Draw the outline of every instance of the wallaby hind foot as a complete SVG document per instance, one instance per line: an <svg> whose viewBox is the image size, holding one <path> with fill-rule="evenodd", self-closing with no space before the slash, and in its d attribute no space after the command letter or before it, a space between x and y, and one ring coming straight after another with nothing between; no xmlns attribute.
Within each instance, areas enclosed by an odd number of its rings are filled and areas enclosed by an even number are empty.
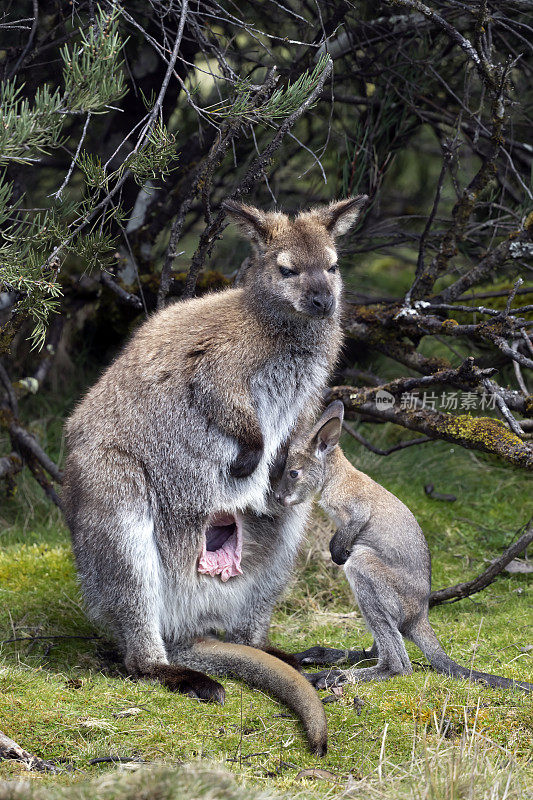
<svg viewBox="0 0 533 800"><path fill-rule="evenodd" d="M315 689L322 690L340 687L348 682L347 675L348 670L341 670L334 668L328 669L313 673L303 673L304 676Z"/></svg>
<svg viewBox="0 0 533 800"><path fill-rule="evenodd" d="M147 677L153 677L160 681L163 685L171 691L176 691L203 702L214 702L224 706L225 692L223 685L201 672L172 665L161 665L155 666L147 673Z"/></svg>
<svg viewBox="0 0 533 800"><path fill-rule="evenodd" d="M299 672L302 672L301 662L298 659L295 654L289 653L275 647L267 646L261 648L264 652L275 657Z"/></svg>
<svg viewBox="0 0 533 800"><path fill-rule="evenodd" d="M298 663L302 665L317 665L332 666L343 663L351 665L378 658L377 648L375 642L369 650L351 650L332 648L328 648L321 646L315 646L303 651L293 654Z"/></svg>
<svg viewBox="0 0 533 800"><path fill-rule="evenodd" d="M372 667L362 668L353 668L346 670L341 670L335 669L325 670L315 673L308 673L304 675L314 687L315 689L320 690L329 689L343 686L350 683L390 680L390 678L411 674L413 669L405 667L396 669L386 666L381 666L378 664Z"/></svg>
<svg viewBox="0 0 533 800"><path fill-rule="evenodd" d="M391 678L412 674L412 666L403 666L394 668L386 664L381 666L379 663L373 667L363 668L362 669L354 668L345 671L346 680L351 683L383 680L387 680Z"/></svg>

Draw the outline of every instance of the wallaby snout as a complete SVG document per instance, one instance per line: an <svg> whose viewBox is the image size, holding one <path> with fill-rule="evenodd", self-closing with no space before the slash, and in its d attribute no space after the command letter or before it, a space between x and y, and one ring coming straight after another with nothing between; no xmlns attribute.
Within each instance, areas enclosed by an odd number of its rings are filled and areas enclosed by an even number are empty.
<svg viewBox="0 0 533 800"><path fill-rule="evenodd" d="M311 315L319 317L329 317L333 315L336 307L336 301L328 286L321 289L311 289L308 293L305 299L306 310Z"/></svg>

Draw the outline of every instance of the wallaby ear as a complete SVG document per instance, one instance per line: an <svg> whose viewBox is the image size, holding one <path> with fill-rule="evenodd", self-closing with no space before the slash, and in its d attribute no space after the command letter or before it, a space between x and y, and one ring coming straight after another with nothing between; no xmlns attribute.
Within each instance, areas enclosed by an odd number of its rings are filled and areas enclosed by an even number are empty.
<svg viewBox="0 0 533 800"><path fill-rule="evenodd" d="M344 406L342 401L338 400L331 403L325 410L313 428L312 437L312 448L317 456L322 457L328 453L338 444L342 430L342 425L344 414Z"/></svg>
<svg viewBox="0 0 533 800"><path fill-rule="evenodd" d="M228 199L221 204L223 208L237 225L244 235L257 242L262 242L268 240L270 233L266 213L252 206L240 203L236 201Z"/></svg>
<svg viewBox="0 0 533 800"><path fill-rule="evenodd" d="M319 221L324 225L330 234L334 237L340 236L347 232L355 223L359 217L361 211L369 200L368 196L364 194L331 203L328 206L316 209L314 213L318 216Z"/></svg>

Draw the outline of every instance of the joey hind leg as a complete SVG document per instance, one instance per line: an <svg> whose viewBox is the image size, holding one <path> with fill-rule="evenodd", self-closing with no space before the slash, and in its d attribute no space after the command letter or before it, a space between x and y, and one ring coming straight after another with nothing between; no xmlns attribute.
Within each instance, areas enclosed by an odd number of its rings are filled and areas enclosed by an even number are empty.
<svg viewBox="0 0 533 800"><path fill-rule="evenodd" d="M358 669L354 667L347 671L349 680L374 680L412 673L412 667L405 646L401 632L408 610L396 584L402 582L402 578L370 551L361 549L346 563L346 574L362 614L374 638L374 647L377 648L378 661L375 666Z"/></svg>
<svg viewBox="0 0 533 800"><path fill-rule="evenodd" d="M374 638L372 649L366 654L365 658L378 657L377 665L358 669L355 665L347 670L326 670L306 676L317 689L325 688L350 682L378 680L385 680L394 676L411 674L412 668L400 630L403 625L406 611L401 597L395 586L398 576L371 551L362 548L353 554L346 564L345 571L356 600L363 616Z"/></svg>

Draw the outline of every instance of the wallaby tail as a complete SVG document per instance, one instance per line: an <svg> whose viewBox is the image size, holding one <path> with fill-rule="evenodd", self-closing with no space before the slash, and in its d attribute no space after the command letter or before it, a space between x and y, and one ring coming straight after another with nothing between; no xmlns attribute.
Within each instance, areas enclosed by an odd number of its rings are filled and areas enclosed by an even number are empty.
<svg viewBox="0 0 533 800"><path fill-rule="evenodd" d="M476 682L482 682L492 687L519 689L529 692L533 692L533 684L523 681L517 681L500 676L482 672L464 667L454 661L446 654L428 620L421 620L407 635L420 649L437 672L456 678L462 678Z"/></svg>
<svg viewBox="0 0 533 800"><path fill-rule="evenodd" d="M187 653L187 665L214 675L223 676L233 676L242 680L249 685L269 693L289 707L300 719L306 732L309 743L313 752L320 756L325 756L327 749L327 726L324 708L316 691L303 675L295 669L279 659L261 650L243 645L224 642L213 639L203 639L194 643Z"/></svg>

